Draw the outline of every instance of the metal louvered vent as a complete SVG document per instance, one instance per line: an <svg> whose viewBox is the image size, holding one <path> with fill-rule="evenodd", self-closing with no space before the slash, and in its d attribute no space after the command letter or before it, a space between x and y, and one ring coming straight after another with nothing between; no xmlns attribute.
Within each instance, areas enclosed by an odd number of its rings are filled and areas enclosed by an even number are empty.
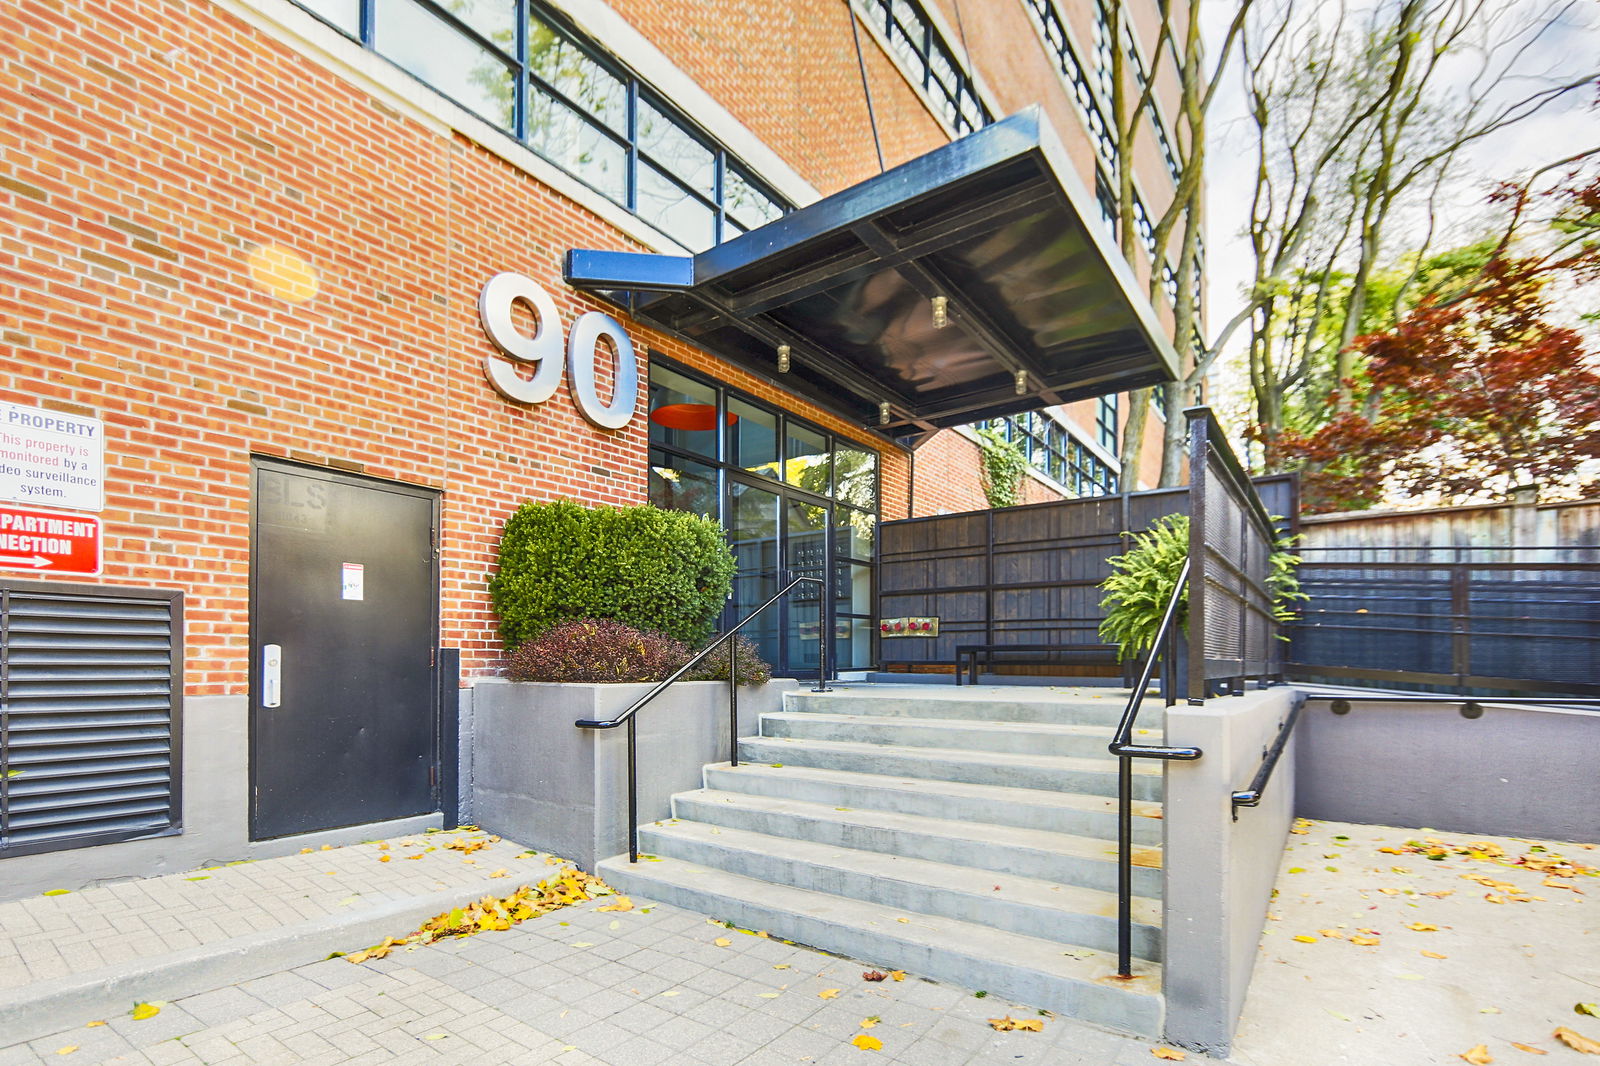
<svg viewBox="0 0 1600 1066"><path fill-rule="evenodd" d="M0 769L0 855L81 847L173 832L180 826L179 713L181 697L181 592L9 582L0 579Z"/></svg>

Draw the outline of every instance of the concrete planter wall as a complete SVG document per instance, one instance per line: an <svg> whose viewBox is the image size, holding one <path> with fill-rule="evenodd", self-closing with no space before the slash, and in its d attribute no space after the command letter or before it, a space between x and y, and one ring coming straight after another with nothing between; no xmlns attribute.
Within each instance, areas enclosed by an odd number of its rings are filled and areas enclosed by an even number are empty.
<svg viewBox="0 0 1600 1066"><path fill-rule="evenodd" d="M574 720L613 718L651 688L648 684L573 684L485 680L473 686L472 759L472 813L477 824L525 845L566 857L592 872L598 860L626 852L627 729L596 730L576 728ZM640 823L669 817L671 794L701 787L703 765L728 760L730 746L726 682L684 682L674 685L640 712L637 722ZM780 709L783 693L799 687L793 680L777 679L762 687L741 687L739 695L739 736L754 734L759 714Z"/></svg>

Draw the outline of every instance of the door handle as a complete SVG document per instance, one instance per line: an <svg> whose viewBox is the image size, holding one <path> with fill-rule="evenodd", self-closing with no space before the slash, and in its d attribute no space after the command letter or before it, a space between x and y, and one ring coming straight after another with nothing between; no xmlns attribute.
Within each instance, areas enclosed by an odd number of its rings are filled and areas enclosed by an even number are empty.
<svg viewBox="0 0 1600 1066"><path fill-rule="evenodd" d="M263 645L261 656L262 678L262 705L266 708L278 708L281 703L281 674L282 652L281 646L274 644Z"/></svg>

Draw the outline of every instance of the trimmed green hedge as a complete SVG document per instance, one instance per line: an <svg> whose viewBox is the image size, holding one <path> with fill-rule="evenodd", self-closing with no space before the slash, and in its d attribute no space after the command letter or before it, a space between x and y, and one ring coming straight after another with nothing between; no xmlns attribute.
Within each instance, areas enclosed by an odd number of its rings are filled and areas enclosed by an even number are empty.
<svg viewBox="0 0 1600 1066"><path fill-rule="evenodd" d="M735 563L719 524L706 518L651 506L586 508L571 501L523 504L506 522L499 549L499 570L488 582L503 644L510 651L560 622L581 619L612 619L643 630L659 632L697 648L713 634L715 622L730 592Z"/></svg>

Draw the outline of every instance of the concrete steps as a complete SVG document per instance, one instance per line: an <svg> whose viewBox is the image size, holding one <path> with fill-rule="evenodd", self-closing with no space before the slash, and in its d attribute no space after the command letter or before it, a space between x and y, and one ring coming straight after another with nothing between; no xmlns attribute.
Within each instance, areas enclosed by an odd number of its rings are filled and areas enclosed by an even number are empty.
<svg viewBox="0 0 1600 1066"><path fill-rule="evenodd" d="M619 890L723 918L738 926L846 955L884 969L897 969L1091 1021L1126 1032L1154 1036L1161 1032L1163 1011L1159 965L1136 959L1132 981L1115 979L1116 955L997 929L990 924L903 912L880 903L765 881L668 857L632 865L622 856L599 863L600 876Z"/></svg>
<svg viewBox="0 0 1600 1066"><path fill-rule="evenodd" d="M805 766L865 773L1108 796L1118 795L1117 762L1108 755L1102 758L1075 758L934 748L893 746L873 743L759 737L739 739L740 760L778 766ZM1137 760L1134 765L1134 798L1145 802L1160 799L1162 768L1151 760Z"/></svg>
<svg viewBox="0 0 1600 1066"><path fill-rule="evenodd" d="M790 693L781 712L762 715L759 735L739 740L740 765L716 764L704 768L704 788L673 797L673 818L640 827L641 863L607 859L600 870L618 888L886 967L911 971L1148 1036L1160 1033L1162 770L1158 764L1135 762L1133 944L1137 965L1133 981L1116 978L1116 802L1118 761L1106 750L1126 692L994 687L843 686L831 694Z"/></svg>
<svg viewBox="0 0 1600 1066"><path fill-rule="evenodd" d="M745 762L734 768L725 762L704 767L705 786L723 792L801 800L814 803L926 816L970 823L1038 829L1106 839L1115 839L1117 811L1115 797L1004 786L881 775L793 765L774 768L768 764ZM1162 838L1161 803L1148 801L1134 803L1134 842L1139 845L1160 845Z"/></svg>
<svg viewBox="0 0 1600 1066"><path fill-rule="evenodd" d="M1115 892L1117 881L1115 842L1043 830L983 824L888 811L840 807L817 803L703 789L674 797L673 814L683 822L925 860ZM1134 891L1143 897L1161 895L1160 848L1146 845L1135 850Z"/></svg>

